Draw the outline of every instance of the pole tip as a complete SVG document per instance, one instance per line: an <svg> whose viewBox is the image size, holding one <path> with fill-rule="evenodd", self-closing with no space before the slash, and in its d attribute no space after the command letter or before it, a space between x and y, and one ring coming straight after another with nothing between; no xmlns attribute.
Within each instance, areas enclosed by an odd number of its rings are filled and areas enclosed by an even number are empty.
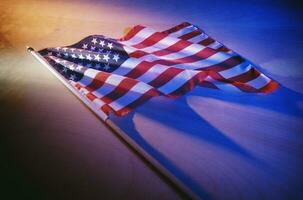
<svg viewBox="0 0 303 200"><path fill-rule="evenodd" d="M34 51L34 48L30 47L31 46L26 46L27 51L29 52Z"/></svg>

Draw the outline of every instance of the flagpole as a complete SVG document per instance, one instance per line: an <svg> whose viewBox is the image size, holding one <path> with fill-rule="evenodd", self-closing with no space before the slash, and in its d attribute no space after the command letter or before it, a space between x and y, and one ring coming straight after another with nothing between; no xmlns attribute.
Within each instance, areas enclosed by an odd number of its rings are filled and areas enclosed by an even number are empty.
<svg viewBox="0 0 303 200"><path fill-rule="evenodd" d="M158 161L150 155L141 147L135 142L121 129L111 120L109 118L102 110L98 109L84 96L75 89L68 81L49 64L34 48L26 46L27 51L41 63L45 67L71 92L77 97L95 114L112 130L130 146L134 150L146 161L163 177L169 182L173 184L174 188L178 190L179 194L180 192L183 197L190 199L202 199L180 180L176 177L168 170Z"/></svg>

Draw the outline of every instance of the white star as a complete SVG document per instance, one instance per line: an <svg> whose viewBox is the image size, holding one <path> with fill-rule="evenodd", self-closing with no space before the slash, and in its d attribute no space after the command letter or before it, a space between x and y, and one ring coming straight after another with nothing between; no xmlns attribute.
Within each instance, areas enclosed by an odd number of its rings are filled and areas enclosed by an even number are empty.
<svg viewBox="0 0 303 200"><path fill-rule="evenodd" d="M115 54L113 57L113 61L114 59L117 63L119 59L120 59L119 54Z"/></svg>
<svg viewBox="0 0 303 200"><path fill-rule="evenodd" d="M61 54L59 53L56 54L57 57L61 57Z"/></svg>
<svg viewBox="0 0 303 200"><path fill-rule="evenodd" d="M52 56L52 52L48 52L47 55L48 56Z"/></svg>
<svg viewBox="0 0 303 200"><path fill-rule="evenodd" d="M96 38L93 38L91 42L95 44L98 43Z"/></svg>
<svg viewBox="0 0 303 200"><path fill-rule="evenodd" d="M108 43L107 45L109 49L112 49L113 48L113 44L112 43Z"/></svg>
<svg viewBox="0 0 303 200"><path fill-rule="evenodd" d="M83 49L87 49L88 48L88 44L83 44L82 47Z"/></svg>
<svg viewBox="0 0 303 200"><path fill-rule="evenodd" d="M72 56L71 54L72 58L77 58L76 55L77 54L72 54Z"/></svg>
<svg viewBox="0 0 303 200"><path fill-rule="evenodd" d="M70 77L70 79L74 81L76 78L76 77L73 73Z"/></svg>
<svg viewBox="0 0 303 200"><path fill-rule="evenodd" d="M93 64L89 63L85 66L88 68L92 68L92 65Z"/></svg>
<svg viewBox="0 0 303 200"><path fill-rule="evenodd" d="M98 53L97 55L94 55L95 58L94 59L98 61L100 61L100 57Z"/></svg>
<svg viewBox="0 0 303 200"><path fill-rule="evenodd" d="M96 70L97 69L100 69L101 67L101 65L99 63L95 65Z"/></svg>
<svg viewBox="0 0 303 200"><path fill-rule="evenodd" d="M69 64L69 69L74 70L75 68L73 64L71 64L70 66Z"/></svg>
<svg viewBox="0 0 303 200"><path fill-rule="evenodd" d="M91 58L90 54L87 54L86 58L89 60L92 60L92 56Z"/></svg>
<svg viewBox="0 0 303 200"><path fill-rule="evenodd" d="M105 54L104 56L103 54L103 59L107 61L105 62L108 62L110 58L109 55L110 54Z"/></svg>
<svg viewBox="0 0 303 200"><path fill-rule="evenodd" d="M67 71L67 68L65 66L62 71L64 73L68 72Z"/></svg>
<svg viewBox="0 0 303 200"><path fill-rule="evenodd" d="M73 52L76 50L73 48L70 49L72 53Z"/></svg>
<svg viewBox="0 0 303 200"><path fill-rule="evenodd" d="M104 70L106 70L106 71L110 69L110 67L108 63L106 65L105 63Z"/></svg>
<svg viewBox="0 0 303 200"><path fill-rule="evenodd" d="M65 47L61 49L64 51L67 51L68 48Z"/></svg>
<svg viewBox="0 0 303 200"><path fill-rule="evenodd" d="M103 48L105 44L105 43L102 39L99 43Z"/></svg>
<svg viewBox="0 0 303 200"><path fill-rule="evenodd" d="M68 57L69 54L68 53L64 53L64 56L67 57Z"/></svg>
<svg viewBox="0 0 303 200"><path fill-rule="evenodd" d="M96 47L95 46L91 46L90 50L91 48L91 50L95 50Z"/></svg>
<svg viewBox="0 0 303 200"><path fill-rule="evenodd" d="M55 59L56 64L57 63L60 63L60 59Z"/></svg>
<svg viewBox="0 0 303 200"><path fill-rule="evenodd" d="M59 51L61 48L59 47L54 48Z"/></svg>
<svg viewBox="0 0 303 200"><path fill-rule="evenodd" d="M85 58L81 53L79 56L79 59L84 59Z"/></svg>
<svg viewBox="0 0 303 200"><path fill-rule="evenodd" d="M83 66L79 65L77 65L76 70L81 71L83 68Z"/></svg>

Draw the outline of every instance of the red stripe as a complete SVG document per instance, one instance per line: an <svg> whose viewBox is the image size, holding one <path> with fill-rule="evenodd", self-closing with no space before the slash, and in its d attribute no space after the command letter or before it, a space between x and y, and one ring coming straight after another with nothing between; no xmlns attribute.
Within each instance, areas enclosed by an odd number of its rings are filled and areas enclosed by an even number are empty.
<svg viewBox="0 0 303 200"><path fill-rule="evenodd" d="M179 37L180 39L187 40L192 38L196 36L201 34L201 31L198 29L195 30L191 32L186 34Z"/></svg>
<svg viewBox="0 0 303 200"><path fill-rule="evenodd" d="M124 76L126 76L130 78L134 78L134 79L139 77L145 73L152 67L157 64L159 64L167 66L171 66L179 64L196 62L197 61L202 59L206 59L211 56L218 52L210 48L206 47L197 53L193 55L183 58L172 60L166 60L160 59L162 60L156 60L152 62L143 61L132 69L129 73ZM211 68L217 68L222 65L224 64L224 62L215 66L211 66ZM227 62L227 64L233 64L231 61Z"/></svg>
<svg viewBox="0 0 303 200"><path fill-rule="evenodd" d="M77 82L74 86L79 90L83 87Z"/></svg>
<svg viewBox="0 0 303 200"><path fill-rule="evenodd" d="M98 72L100 73L97 73L95 77L91 83L87 86L84 88L91 92L95 90L96 90L102 86L110 75L110 73L102 72Z"/></svg>
<svg viewBox="0 0 303 200"><path fill-rule="evenodd" d="M137 50L129 54L129 57L139 58L148 54L150 54L141 50Z"/></svg>
<svg viewBox="0 0 303 200"><path fill-rule="evenodd" d="M112 111L113 112L115 111L108 105L107 104L103 105L100 109L105 113L107 114L105 115L109 115Z"/></svg>
<svg viewBox="0 0 303 200"><path fill-rule="evenodd" d="M156 88L157 88L165 84L175 77L177 75L183 71L185 70L183 69L176 68L170 67L172 68L169 68L160 74L157 78L150 82L148 84Z"/></svg>
<svg viewBox="0 0 303 200"><path fill-rule="evenodd" d="M135 79L139 77L145 73L147 71L153 66L156 64L152 62L143 61L140 63L136 66L135 66L133 70L132 70L127 74L124 76Z"/></svg>
<svg viewBox="0 0 303 200"><path fill-rule="evenodd" d="M188 40L203 33L203 32L200 28L196 27L197 29L192 32L189 33L181 36L177 38L179 38L184 40ZM206 46L211 44L217 40L212 39L214 38L209 37L208 38L197 43L200 44L201 44ZM229 52L230 50L230 49L223 45L222 47L221 45L221 47L217 49L217 51L224 52ZM169 33L169 34L173 32L165 32L165 31L162 33ZM188 24L188 26L190 25L192 24ZM182 28L184 28L183 26Z"/></svg>
<svg viewBox="0 0 303 200"><path fill-rule="evenodd" d="M234 81L228 80L230 79L225 79L223 76L218 73L214 71L210 71L209 73L208 71L208 75L213 78L213 79L221 82L222 83L229 84L233 85L241 90L241 91L246 92L257 92L257 90L249 85L241 82Z"/></svg>
<svg viewBox="0 0 303 200"><path fill-rule="evenodd" d="M188 63L192 63L201 60L206 59L211 56L217 53L218 52L213 49L207 47L203 49L195 54L182 58L171 60L162 60L164 59L153 61L156 62L158 64L166 65L170 66L174 65Z"/></svg>
<svg viewBox="0 0 303 200"><path fill-rule="evenodd" d="M232 83L237 87L238 87L243 90L249 92L266 92L264 93L270 92L275 90L279 85L277 82L271 80L267 85L257 91L253 88L249 86L246 85L248 84L236 83ZM260 75L260 72L253 68L248 72L242 74L236 77L231 78L230 81L233 82L247 82L254 79ZM203 70L209 70L213 69L219 71L223 70L221 69L226 69L227 66L224 66L224 62L218 66L212 66L206 69L200 69ZM199 42L199 44L205 45L209 45L214 42L215 42L215 40L209 37L209 38ZM200 86L207 87L216 88L218 89L214 84L207 81L203 81L200 85ZM225 46L221 46L221 47L217 49L217 51L222 52L228 52L231 50ZM189 39L186 35L182 38L182 36L178 38ZM197 30L201 31L200 29Z"/></svg>
<svg viewBox="0 0 303 200"><path fill-rule="evenodd" d="M106 95L101 98L101 101L106 102L104 103L108 104L119 98L128 92L132 87L138 83L138 81L134 79L126 78L123 80L117 85L113 91Z"/></svg>
<svg viewBox="0 0 303 200"><path fill-rule="evenodd" d="M143 103L149 100L150 98L161 95L158 91L154 89L151 89L145 93L140 97L131 103L115 113L119 116L123 116L127 114L135 108L142 104Z"/></svg>
<svg viewBox="0 0 303 200"><path fill-rule="evenodd" d="M183 58L172 60L163 60L165 59L156 60L152 62L143 61L132 69L129 73L124 76L126 76L130 78L137 78L144 74L145 73L153 66L157 64L165 65L168 66L172 66L178 64L186 63L190 63L203 59L205 59L214 54L217 53L216 51L210 48L204 48L204 49L193 55Z"/></svg>
<svg viewBox="0 0 303 200"><path fill-rule="evenodd" d="M111 108L106 104L102 105L104 106L101 106L100 110L101 110L107 115L109 115L111 111L112 113L113 109ZM96 97L93 93L89 92L90 93L86 94L86 96L89 100L93 102L96 98L97 100L97 95ZM79 91L81 88L84 88L78 83L77 82L76 86Z"/></svg>
<svg viewBox="0 0 303 200"><path fill-rule="evenodd" d="M223 62L207 67L198 69L196 70L209 71L213 71L217 72L232 68L233 67L245 61L241 56L235 56L230 58L229 58L224 61L221 61Z"/></svg>
<svg viewBox="0 0 303 200"><path fill-rule="evenodd" d="M173 45L170 46L165 49L162 49L158 51L152 53L152 54L160 56L163 55L167 55L167 54L179 51L188 46L192 44L187 41L181 41L183 40L187 40L200 34L201 34L201 31L198 29L195 30L179 37L182 40ZM154 34L158 34L157 39L155 35L153 35L151 36L155 38L154 39L150 38L150 37L145 40L152 40L152 42L150 41L143 41L143 42L139 44L137 44L141 46L136 47L136 45L133 47L140 48L144 48L148 46L151 46L157 43L157 42L161 42L161 40L165 37L167 37L167 34L162 34L165 32L160 32L162 33L156 33ZM148 54L148 53L143 51L137 50L137 51L130 53L129 56L132 57L138 58ZM181 27L179 30L182 29Z"/></svg>
<svg viewBox="0 0 303 200"><path fill-rule="evenodd" d="M133 27L129 32L120 39L118 40L121 41L125 41L131 39L133 37L139 32L143 29L146 28L140 25L136 25L138 26Z"/></svg>
<svg viewBox="0 0 303 200"><path fill-rule="evenodd" d="M227 48L228 47L222 46L216 50L218 51L225 52L229 52L231 50Z"/></svg>
<svg viewBox="0 0 303 200"><path fill-rule="evenodd" d="M86 94L86 97L91 101L95 100L97 98L94 94L90 93Z"/></svg>
<svg viewBox="0 0 303 200"><path fill-rule="evenodd" d="M232 81L242 82L244 83L252 80L256 78L260 75L260 71L259 73L255 68L252 68L246 72L234 77L228 79Z"/></svg>
<svg viewBox="0 0 303 200"><path fill-rule="evenodd" d="M216 41L210 37L209 37L197 43L205 46L212 44L212 43Z"/></svg>
<svg viewBox="0 0 303 200"><path fill-rule="evenodd" d="M258 90L260 91L258 92L262 92L267 93L272 92L278 88L279 87L279 83L276 82L272 80L270 80L270 82L266 85Z"/></svg>
<svg viewBox="0 0 303 200"><path fill-rule="evenodd" d="M180 40L174 44L164 49L163 49L150 53L151 54L158 56L162 56L166 55L180 51L185 48L194 43L192 43L186 40ZM149 54L149 53L140 50L136 50L136 51L129 54L130 57L139 58ZM215 50L217 51L218 52L226 52L230 51L229 49L223 46ZM190 32L189 34L191 34ZM216 49L212 49L214 50Z"/></svg>
<svg viewBox="0 0 303 200"><path fill-rule="evenodd" d="M163 33L170 34L178 31L186 27L191 26L191 24L187 22L184 22L180 24L165 31L163 31Z"/></svg>
<svg viewBox="0 0 303 200"><path fill-rule="evenodd" d="M162 49L160 50L152 53L157 56L162 56L167 55L171 53L174 53L180 51L185 48L191 45L192 44L187 41L181 40L176 43L164 49Z"/></svg>
<svg viewBox="0 0 303 200"><path fill-rule="evenodd" d="M151 54L158 56L162 56L177 52L187 47L193 43L191 43L189 42L184 40L180 40L174 44L164 49L159 50L152 53ZM135 52L129 54L130 58L131 57L139 58L145 55L150 54L148 53L140 50L136 50Z"/></svg>
<svg viewBox="0 0 303 200"><path fill-rule="evenodd" d="M239 82L232 82L231 84L238 88L243 92L254 93L258 92L258 90L247 84Z"/></svg>
<svg viewBox="0 0 303 200"><path fill-rule="evenodd" d="M175 98L180 96L183 95L191 90L197 85L203 82L207 75L207 74L203 72L200 72L197 74L180 87L178 88L174 91L167 95L168 96L172 98Z"/></svg>
<svg viewBox="0 0 303 200"><path fill-rule="evenodd" d="M164 38L168 36L167 35L159 32L157 32L153 34L138 44L132 46L135 48L139 49L154 45L155 44Z"/></svg>

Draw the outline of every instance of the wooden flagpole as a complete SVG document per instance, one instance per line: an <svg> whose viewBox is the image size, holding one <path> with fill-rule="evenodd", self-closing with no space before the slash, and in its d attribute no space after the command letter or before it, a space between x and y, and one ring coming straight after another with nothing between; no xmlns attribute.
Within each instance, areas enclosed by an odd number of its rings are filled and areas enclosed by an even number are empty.
<svg viewBox="0 0 303 200"><path fill-rule="evenodd" d="M132 149L136 151L139 156L141 157L151 165L153 169L170 183L173 185L173 186L183 198L190 199L202 199L196 193L192 191L189 187L176 177L168 170L158 161L150 155L139 145L135 142L121 129L113 122L109 118L104 112L97 108L71 85L63 76L59 73L33 48L27 46L27 51L41 63L45 67L71 92L80 100L95 114L112 130L129 145Z"/></svg>

